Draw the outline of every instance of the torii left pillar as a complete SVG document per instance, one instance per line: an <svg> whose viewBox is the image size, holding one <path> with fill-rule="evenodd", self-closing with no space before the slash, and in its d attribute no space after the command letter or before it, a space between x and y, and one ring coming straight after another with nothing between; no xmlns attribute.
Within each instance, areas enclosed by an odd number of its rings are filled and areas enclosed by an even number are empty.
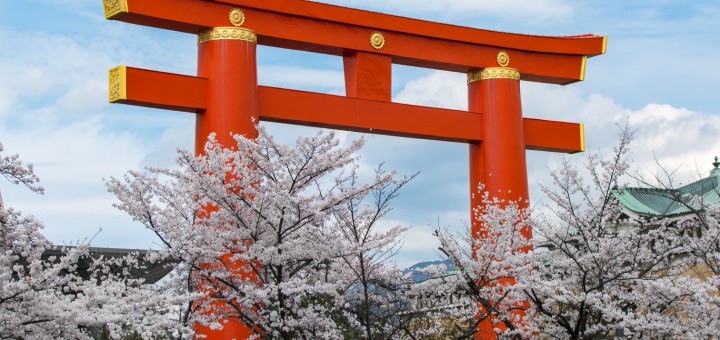
<svg viewBox="0 0 720 340"><path fill-rule="evenodd" d="M198 77L207 79L207 102L206 109L198 112L196 120L195 148L196 154L202 154L208 137L213 132L219 144L228 148L235 149L237 145L232 135L241 135L251 139L257 138L258 132L255 125L259 122L257 104L257 88L256 35L252 30L236 27L219 27L199 33L198 39ZM197 332L205 335L209 339L246 339L253 335L253 331L237 319L223 320L223 330L215 330L199 325L194 326ZM238 275L243 275L242 268L248 264L241 263L226 264L238 269ZM228 306L217 305L216 308L232 308Z"/></svg>
<svg viewBox="0 0 720 340"><path fill-rule="evenodd" d="M256 48L257 38L255 33L251 30L238 27L219 27L200 33L198 37L198 77L208 79L208 92L206 109L198 113L196 120L196 139L195 149L197 154L202 153L207 137L212 133L216 133L216 140L225 147L232 148L236 145L232 135L239 134L251 139L258 137L258 132L255 126L259 121L257 102L257 91L258 87L257 76Z"/></svg>

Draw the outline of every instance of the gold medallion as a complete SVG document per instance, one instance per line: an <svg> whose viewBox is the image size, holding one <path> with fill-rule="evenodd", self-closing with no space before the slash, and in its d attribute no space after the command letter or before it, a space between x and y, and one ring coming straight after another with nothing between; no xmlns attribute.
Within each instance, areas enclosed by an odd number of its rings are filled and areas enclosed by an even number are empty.
<svg viewBox="0 0 720 340"><path fill-rule="evenodd" d="M229 15L229 19L232 25L236 26L237 27L242 26L245 20L245 16L243 11L238 8L234 8L230 11Z"/></svg>
<svg viewBox="0 0 720 340"><path fill-rule="evenodd" d="M506 67L508 66L510 62L510 58L508 53L504 51L499 51L501 52L498 52L496 60L497 60L498 65L502 67Z"/></svg>
<svg viewBox="0 0 720 340"><path fill-rule="evenodd" d="M373 32L370 38L370 42L371 44L374 48L379 50L383 48L385 43L385 39L382 33L375 31L377 32Z"/></svg>

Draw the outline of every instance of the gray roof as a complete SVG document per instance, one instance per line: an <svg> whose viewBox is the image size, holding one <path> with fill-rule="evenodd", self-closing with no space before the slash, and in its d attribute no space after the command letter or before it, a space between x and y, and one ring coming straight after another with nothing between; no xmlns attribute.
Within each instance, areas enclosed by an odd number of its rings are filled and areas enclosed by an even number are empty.
<svg viewBox="0 0 720 340"><path fill-rule="evenodd" d="M89 250L91 255L95 258L103 257L108 258L118 258L133 254L136 256L142 268L135 268L130 271L130 278L143 279L145 284L152 284L158 281L173 270L174 266L179 261L171 260L167 260L160 262L153 262L143 261L148 250L130 249L90 247ZM57 257L62 256L65 250L74 247L66 246L56 246L44 251L42 257L46 261L58 261ZM81 259L78 265L78 272L86 280L90 280L90 273L87 271L90 265L90 259ZM120 273L122 269L116 267L116 273Z"/></svg>

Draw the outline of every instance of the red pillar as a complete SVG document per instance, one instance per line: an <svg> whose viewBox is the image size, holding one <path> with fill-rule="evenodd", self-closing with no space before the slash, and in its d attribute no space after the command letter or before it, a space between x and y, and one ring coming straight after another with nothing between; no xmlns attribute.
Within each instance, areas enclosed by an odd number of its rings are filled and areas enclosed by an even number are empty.
<svg viewBox="0 0 720 340"><path fill-rule="evenodd" d="M470 166L471 208L482 210L482 194L476 190L481 182L490 196L509 201L521 201L521 206L527 207L528 192L525 147L520 91L520 73L515 69L504 67L496 67L468 73L469 111L483 113L483 141L470 144L469 150ZM493 327L489 319L480 324L475 339L495 339ZM471 216L473 236L481 235L482 226ZM532 233L530 228L526 228L522 230L524 236L530 238ZM501 62L502 51L498 56L498 62ZM507 60L500 65L507 66Z"/></svg>
<svg viewBox="0 0 720 340"><path fill-rule="evenodd" d="M484 183L487 191L493 196L508 200L528 200L528 189L523 122L520 93L519 72L511 68L499 67L481 70L470 75L469 90L469 111L483 113L483 141L479 143L472 143L470 149L470 157L477 161L471 161L470 170L473 192L479 182Z"/></svg>
<svg viewBox="0 0 720 340"><path fill-rule="evenodd" d="M257 106L257 88L256 35L252 30L236 27L221 27L200 33L198 40L198 76L209 79L207 109L197 115L196 132L196 153L201 153L209 134L215 131L217 141L224 146L233 147L235 143L230 134L240 134L250 138L256 138L258 134L255 126L259 121Z"/></svg>
<svg viewBox="0 0 720 340"><path fill-rule="evenodd" d="M256 126L259 120L257 108L257 92L256 35L252 30L236 27L219 27L200 33L198 37L198 77L208 78L208 92L207 109L198 113L196 124L196 137L195 150L197 155L202 153L209 134L216 133L216 140L225 147L232 148L237 146L231 135L239 134L249 138L255 138L259 135ZM207 335L207 339L248 339L254 332L237 320L226 320L221 331L211 330L206 327L196 326L197 331ZM242 267L243 263L233 263L233 267Z"/></svg>

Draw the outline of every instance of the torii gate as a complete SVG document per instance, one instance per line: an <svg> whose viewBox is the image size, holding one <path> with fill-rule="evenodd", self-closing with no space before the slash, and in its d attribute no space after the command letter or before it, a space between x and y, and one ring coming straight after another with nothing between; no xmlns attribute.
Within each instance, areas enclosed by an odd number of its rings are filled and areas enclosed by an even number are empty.
<svg viewBox="0 0 720 340"><path fill-rule="evenodd" d="M545 37L495 32L424 21L300 0L103 0L105 15L109 19L198 35L198 76L180 75L120 66L109 70L109 102L197 113L195 152L201 152L208 135L216 131L219 143L229 146L233 144L231 133L253 138L258 135L254 125L257 120L406 137L468 143L469 149L471 207L479 206L480 198L472 194L480 181L489 192L509 200L527 200L528 190L525 149L569 153L584 151L583 124L522 118L520 80L564 85L584 80L587 58L605 53L607 38L591 34L565 37ZM257 85L256 46L261 45L343 56L346 90L346 97L262 86ZM391 103L391 70L392 63L433 69L468 73L469 111L462 111ZM241 327L225 327L223 331L212 333L211 339L239 338L250 333Z"/></svg>

